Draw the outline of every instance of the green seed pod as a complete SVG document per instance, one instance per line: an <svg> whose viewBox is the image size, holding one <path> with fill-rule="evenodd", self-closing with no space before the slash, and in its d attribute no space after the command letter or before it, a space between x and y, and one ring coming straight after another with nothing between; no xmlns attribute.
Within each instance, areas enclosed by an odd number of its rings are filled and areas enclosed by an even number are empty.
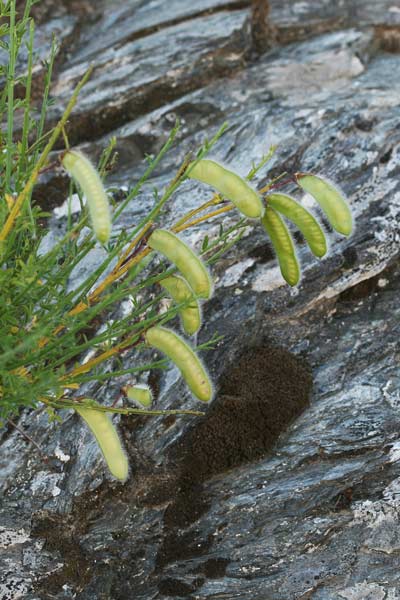
<svg viewBox="0 0 400 600"><path fill-rule="evenodd" d="M125 388L126 396L132 401L140 408L150 408L153 398L152 392L149 386L145 385L138 385L134 386Z"/></svg>
<svg viewBox="0 0 400 600"><path fill-rule="evenodd" d="M267 197L267 203L274 209L282 214L296 225L303 235L314 255L318 257L323 257L327 251L326 237L321 227L313 215L289 196L284 194L274 193Z"/></svg>
<svg viewBox="0 0 400 600"><path fill-rule="evenodd" d="M212 399L213 393L212 385L204 366L199 358L188 344L178 335L174 332L164 327L156 326L148 329L145 335L149 345L156 348L165 354L179 369L188 386L194 395L200 400L204 402L208 402Z"/></svg>
<svg viewBox="0 0 400 600"><path fill-rule="evenodd" d="M351 235L352 229L352 216L349 205L340 192L329 182L321 177L306 173L296 173L295 175L298 185L315 198L325 213L331 225L337 232L347 236Z"/></svg>
<svg viewBox="0 0 400 600"><path fill-rule="evenodd" d="M162 229L156 229L150 236L148 240L148 246L162 254L175 265L197 296L208 299L212 294L212 284L210 276L204 263L195 253L191 248L172 232Z"/></svg>
<svg viewBox="0 0 400 600"><path fill-rule="evenodd" d="M62 164L66 170L77 182L86 198L93 229L97 239L102 243L106 243L110 237L112 224L109 204L107 196L98 172L86 156L80 152L75 150L69 150L63 155Z"/></svg>
<svg viewBox="0 0 400 600"><path fill-rule="evenodd" d="M294 286L299 282L300 276L300 269L295 250L294 244L290 233L282 218L274 209L268 206L261 221L266 231L270 238L276 252L280 268L282 275L289 285Z"/></svg>
<svg viewBox="0 0 400 600"><path fill-rule="evenodd" d="M178 304L188 302L192 299L190 303L180 309L179 312L182 322L183 329L188 335L192 335L200 329L201 323L201 317L199 304L193 297L193 292L189 285L183 278L176 276L171 276L164 279L159 282L162 287L165 288L173 300Z"/></svg>
<svg viewBox="0 0 400 600"><path fill-rule="evenodd" d="M188 177L210 185L220 193L231 201L246 217L255 219L261 217L264 211L263 203L257 192L251 187L247 181L235 173L227 169L215 161L208 159L202 159L191 170L189 165L189 173Z"/></svg>
<svg viewBox="0 0 400 600"><path fill-rule="evenodd" d="M104 412L98 411L94 409L81 407L83 408L75 408L76 412L81 416L94 435L99 446L102 452L108 467L113 476L122 481L127 479L129 472L129 467L127 457L122 447L117 431L108 415Z"/></svg>

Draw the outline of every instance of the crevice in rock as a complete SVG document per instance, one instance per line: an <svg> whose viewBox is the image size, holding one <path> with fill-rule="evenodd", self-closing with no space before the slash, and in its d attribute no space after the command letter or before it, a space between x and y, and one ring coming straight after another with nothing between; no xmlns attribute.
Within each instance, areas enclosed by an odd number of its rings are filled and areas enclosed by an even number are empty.
<svg viewBox="0 0 400 600"><path fill-rule="evenodd" d="M183 473L193 481L191 473L195 472L196 483L200 483L224 471L265 456L271 449L280 435L308 404L312 381L309 370L302 361L286 350L274 347L248 348L233 366L227 369L222 379L219 396L205 416L179 443L177 449L179 453L188 454L185 460Z"/></svg>
<svg viewBox="0 0 400 600"><path fill-rule="evenodd" d="M83 25L88 19L95 20L96 10L89 2L78 0L64 0L57 4L52 0L44 0L33 5L30 13L39 29L41 25L45 32L52 20L56 27L60 27L60 21L64 27L64 33L57 36L57 53L55 57L51 80L55 81L60 70L65 62L67 56L79 41ZM39 112L41 107L45 85L46 70L42 60L47 60L48 56L39 54L35 61L32 75L31 100ZM14 89L15 98L25 99L26 91L25 85L17 80ZM17 0L17 9L21 18L25 7L25 1ZM45 33L44 38L51 39L50 33ZM75 18L71 26L69 17ZM37 41L34 47L37 48ZM17 124L17 128L22 126Z"/></svg>
<svg viewBox="0 0 400 600"><path fill-rule="evenodd" d="M336 512L346 510L350 510L353 503L367 500L372 502L381 500L384 486L382 482L390 480L391 476L394 478L398 475L398 469L391 463L385 463L379 472L367 473L359 482L352 481L344 485L342 490L331 499L332 510Z"/></svg>
<svg viewBox="0 0 400 600"><path fill-rule="evenodd" d="M96 9L92 2L77 0L61 0L58 2L54 2L54 0L41 0L40 2L36 2L32 7L31 14L37 24L44 23L55 17L61 17L66 14L66 12L74 14L78 16L87 18L95 13ZM18 13L22 14L25 8L26 0L17 0L16 4Z"/></svg>
<svg viewBox="0 0 400 600"><path fill-rule="evenodd" d="M207 560L195 569L192 573L203 573L207 579L217 579L225 576L227 567L231 563L230 559L218 557L219 558L211 558Z"/></svg>
<svg viewBox="0 0 400 600"><path fill-rule="evenodd" d="M255 258L257 261L253 267L253 269L258 265L265 264L275 259L275 255L272 249L272 245L268 242L264 243L264 244L256 246L254 249L250 250L248 254L249 258Z"/></svg>
<svg viewBox="0 0 400 600"><path fill-rule="evenodd" d="M333 17L333 18L312 22L305 23L300 25L295 25L285 26L281 25L276 27L276 39L278 44L282 46L301 41L326 33L330 33L341 29L346 28L346 19L343 17Z"/></svg>
<svg viewBox="0 0 400 600"><path fill-rule="evenodd" d="M231 38L227 44L209 52L203 56L188 69L175 70L171 75L166 74L156 81L136 89L133 96L131 92L114 105L108 105L98 110L72 114L68 126L68 135L70 143L74 145L80 143L94 140L139 117L176 100L190 92L200 89L214 81L223 77L229 77L242 70L246 62L246 44L244 40L240 40L242 34L238 31L236 35ZM47 124L48 129L55 126L57 119ZM60 140L56 148L60 148L64 145Z"/></svg>
<svg viewBox="0 0 400 600"><path fill-rule="evenodd" d="M251 21L251 33L253 49L258 54L262 54L277 44L277 29L271 23L269 18L270 8L268 0L252 0Z"/></svg>
<svg viewBox="0 0 400 600"><path fill-rule="evenodd" d="M339 303L354 302L358 302L363 299L375 295L384 291L400 265L400 258L395 259L397 260L392 261L376 275L366 278L338 294L337 301Z"/></svg>
<svg viewBox="0 0 400 600"><path fill-rule="evenodd" d="M374 39L377 45L379 50L395 54L400 53L400 25L395 26L382 25L374 27Z"/></svg>
<svg viewBox="0 0 400 600"><path fill-rule="evenodd" d="M194 592L204 583L204 579L197 580L190 585L176 579L170 578L166 578L161 581L158 585L158 589L160 593L166 596L177 598L182 598L188 596Z"/></svg>

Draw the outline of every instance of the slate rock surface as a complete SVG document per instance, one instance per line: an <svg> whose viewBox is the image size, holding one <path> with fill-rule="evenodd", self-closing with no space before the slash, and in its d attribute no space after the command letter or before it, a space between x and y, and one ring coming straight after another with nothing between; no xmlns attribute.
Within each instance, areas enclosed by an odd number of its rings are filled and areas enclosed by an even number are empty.
<svg viewBox="0 0 400 600"><path fill-rule="evenodd" d="M109 183L121 188L138 180L145 167L144 155L159 150L177 116L183 124L178 146L166 157L137 201L128 207L119 226L130 226L151 206L153 185L162 190L185 155L227 120L231 126L212 154L243 173L272 144L280 145L268 170L257 176L258 187L283 171L308 170L325 174L339 184L351 202L357 228L348 240L330 234L330 256L317 263L299 238L303 276L299 287L291 289L282 282L270 245L258 226L215 266L216 294L205 308L205 323L198 340L201 344L217 330L225 339L204 357L216 385L217 397L206 419L122 419L119 426L133 466L130 478L124 486L111 480L92 439L76 416L65 411L63 424L50 424L42 412L23 414L18 423L42 448L48 462L14 429L3 430L0 440L0 599L186 599L201 600L400 600L400 260L400 76L400 6L396 0L294 1L271 0L264 53L253 42L250 2L203 0L189 2L111 2L46 4L38 30L44 39L53 19L64 19L69 42L60 55L52 92L55 102L51 119L55 119L90 60L97 64L70 123L72 139L95 158L112 134L118 137L119 164ZM160 391L157 407L199 407L189 396L174 368L153 379ZM196 182L186 182L166 210L166 224L180 211L195 206L207 191ZM41 183L51 187L51 203L60 207L65 199L61 175L50 174ZM115 397L118 385L101 385L92 389L98 399ZM215 223L193 230L189 239L198 244L204 234L214 235ZM50 220L54 239L63 218L59 207ZM90 269L99 258L96 249L82 268Z"/></svg>

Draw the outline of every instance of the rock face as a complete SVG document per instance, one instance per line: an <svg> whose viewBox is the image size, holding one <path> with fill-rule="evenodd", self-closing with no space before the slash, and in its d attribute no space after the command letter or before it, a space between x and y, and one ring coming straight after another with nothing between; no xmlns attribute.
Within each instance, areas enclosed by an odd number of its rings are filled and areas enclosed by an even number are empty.
<svg viewBox="0 0 400 600"><path fill-rule="evenodd" d="M144 155L159 149L177 115L183 123L178 147L170 152L142 193L141 202L128 207L122 225L133 224L150 205L153 185L161 189L173 174L185 153L227 120L231 127L215 148L214 156L243 172L272 144L280 144L269 171L258 176L258 186L284 171L309 170L322 173L339 183L351 202L356 224L355 233L347 240L332 238L330 255L318 264L300 243L303 278L297 289L289 289L281 280L270 246L260 228L256 228L215 266L216 294L205 308L205 324L198 341L204 342L217 330L225 339L204 357L218 389L214 405L205 419L123 419L119 425L132 463L131 477L124 486L110 480L90 435L76 417L66 412L62 425L50 425L42 412L21 415L19 423L51 458L47 462L13 429L3 431L1 439L0 599L160 599L175 598L243 600L400 600L400 371L399 367L400 295L400 126L400 8L395 0L270 1L270 22L251 33L250 4L242 1L196 0L192 3L132 0L88 6L78 2L47 3L44 24L37 26L44 40L51 20L66 20L68 46L62 45L53 92L54 120L89 61L95 61L95 72L71 121L71 138L95 156L113 134L118 137L119 165L111 179L120 187L138 179L145 168ZM195 406L173 368L157 379L160 408ZM166 222L181 210L196 205L205 188L188 181L167 208ZM98 398L112 397L116 389L104 385L95 389ZM211 224L193 232L193 242L215 229ZM56 184L51 197L61 205L64 198ZM260 43L263 30L272 38ZM51 221L56 233L58 216Z"/></svg>

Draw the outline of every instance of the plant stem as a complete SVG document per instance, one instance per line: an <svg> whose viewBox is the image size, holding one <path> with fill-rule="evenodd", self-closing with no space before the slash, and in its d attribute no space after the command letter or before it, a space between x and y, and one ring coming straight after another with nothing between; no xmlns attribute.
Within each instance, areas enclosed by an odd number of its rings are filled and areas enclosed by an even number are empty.
<svg viewBox="0 0 400 600"><path fill-rule="evenodd" d="M281 179L289 173L285 172L284 172L274 179L268 184L261 189L259 193L261 194L265 194L266 193L272 189L276 189L289 183L297 183L293 177L283 182L280 182ZM275 182L279 182L280 183L275 183Z"/></svg>
<svg viewBox="0 0 400 600"><path fill-rule="evenodd" d="M115 212L113 217L113 221L115 221L123 211L128 204L137 194L140 190L144 182L146 182L153 171L158 164L172 145L179 130L180 126L179 122L177 121L172 131L171 132L167 141L161 149L157 156L150 164L143 175L135 186Z"/></svg>
<svg viewBox="0 0 400 600"><path fill-rule="evenodd" d="M13 144L13 131L14 109L14 93L15 61L16 57L15 46L15 37L16 33L15 28L15 15L16 11L15 0L12 0L10 4L10 16L9 39L9 61L7 77L7 88L8 92L7 109L7 139L6 150L7 154L6 161L6 175L5 188L7 192L11 193L11 176L12 170L14 149Z"/></svg>
<svg viewBox="0 0 400 600"><path fill-rule="evenodd" d="M191 218L197 214L201 212L207 208L224 202L223 198L217 193L215 193L212 198L208 201L204 203L198 208L192 210L177 221L174 227L174 230L179 230L180 225L187 222Z"/></svg>
<svg viewBox="0 0 400 600"><path fill-rule="evenodd" d="M192 221L185 223L178 227L176 225L171 229L176 233L180 232L200 223L208 220L216 216L230 211L234 209L233 204L228 205L206 214Z"/></svg>
<svg viewBox="0 0 400 600"><path fill-rule="evenodd" d="M48 105L48 98L50 90L51 81L54 62L56 54L57 46L55 37L53 35L49 59L47 69L45 80L45 85L42 102L41 113L37 133L37 139L40 140L42 136L44 128Z"/></svg>
<svg viewBox="0 0 400 600"><path fill-rule="evenodd" d="M37 449L42 457L43 462L48 462L48 456L44 453L42 449L36 441L25 431L17 425L14 421L9 418L7 420L12 427L13 427L27 440Z"/></svg>
<svg viewBox="0 0 400 600"><path fill-rule="evenodd" d="M30 108L31 96L32 73L33 59L33 45L35 25L33 19L30 22L28 48L28 58L27 73L26 86L25 99L24 114L21 145L18 169L18 182L21 180L22 176L26 171L26 156L28 144L31 106Z"/></svg>
<svg viewBox="0 0 400 600"><path fill-rule="evenodd" d="M151 410L127 408L119 408L95 404L87 404L87 408L101 412L128 415L132 414L134 415L157 416L182 415L199 416L203 416L206 414L201 411L179 409L161 410ZM41 402L51 407L60 409L65 408L75 409L75 407L82 407L82 403L76 400L74 401L63 400L61 399L52 401L46 398L40 398ZM93 402L91 399L85 398L83 399L87 401Z"/></svg>
<svg viewBox="0 0 400 600"><path fill-rule="evenodd" d="M25 200L30 193L36 181L40 171L45 163L68 118L76 103L78 95L92 73L93 67L90 66L83 77L76 87L63 115L54 130L38 161L27 182L17 198L11 211L0 233L0 244L4 242L11 230ZM3 254L3 247L0 250Z"/></svg>
<svg viewBox="0 0 400 600"><path fill-rule="evenodd" d="M143 238L145 235L153 225L153 221L149 221L143 228L140 232L129 245L122 256L117 264L112 271L118 271L120 268L126 261L130 254Z"/></svg>
<svg viewBox="0 0 400 600"><path fill-rule="evenodd" d="M274 145L272 146L271 146L267 154L263 156L259 162L253 166L246 178L249 181L254 178L254 177L260 169L264 167L271 159L275 153L278 146Z"/></svg>

